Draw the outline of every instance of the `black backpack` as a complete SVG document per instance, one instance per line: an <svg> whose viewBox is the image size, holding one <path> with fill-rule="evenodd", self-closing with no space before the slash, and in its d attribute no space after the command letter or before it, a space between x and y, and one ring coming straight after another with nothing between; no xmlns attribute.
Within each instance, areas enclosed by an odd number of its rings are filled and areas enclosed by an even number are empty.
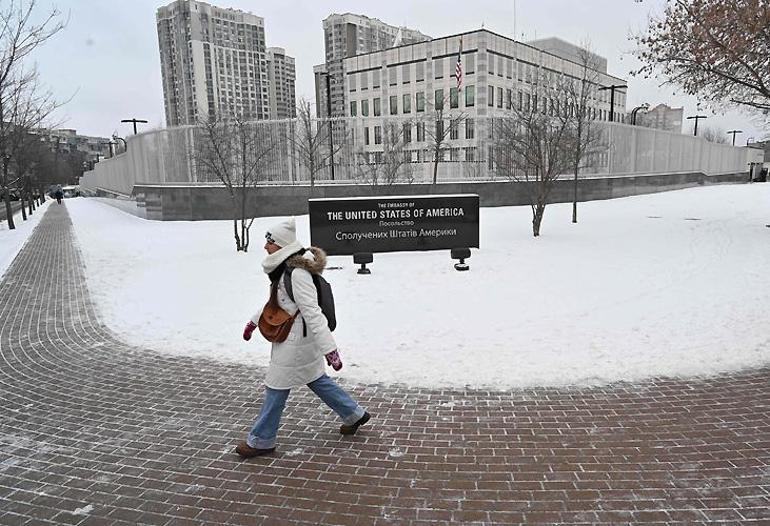
<svg viewBox="0 0 770 526"><path fill-rule="evenodd" d="M336 327L336 320L334 300L331 285L320 275L311 273L312 278L317 292L317 297L318 303L327 321L330 331L334 331ZM295 302L291 278L291 274L295 267L288 267L284 275L284 286L291 301ZM307 330L303 317L303 336L307 336Z"/></svg>

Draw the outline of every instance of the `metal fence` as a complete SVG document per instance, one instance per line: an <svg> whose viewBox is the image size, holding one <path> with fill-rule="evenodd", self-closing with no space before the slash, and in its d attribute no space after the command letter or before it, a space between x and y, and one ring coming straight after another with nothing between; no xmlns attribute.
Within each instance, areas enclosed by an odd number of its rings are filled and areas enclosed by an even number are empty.
<svg viewBox="0 0 770 526"><path fill-rule="evenodd" d="M248 123L270 148L262 160L259 175L261 184L308 184L312 177L317 184L342 183L381 184L432 181L434 169L430 133L432 122L392 117L315 119L307 126L299 119ZM582 177L599 177L686 172L702 172L708 175L746 171L747 156L745 148L711 143L696 137L623 124L602 122L596 124L601 130L603 147L589 167L582 171ZM219 184L219 179L195 161L208 139L204 128L193 126L153 130L129 138L127 152L100 162L82 177L80 184L87 191L103 190L130 196L135 184ZM437 178L441 182L504 180L495 168L495 117L483 118L465 118L450 133L441 150Z"/></svg>

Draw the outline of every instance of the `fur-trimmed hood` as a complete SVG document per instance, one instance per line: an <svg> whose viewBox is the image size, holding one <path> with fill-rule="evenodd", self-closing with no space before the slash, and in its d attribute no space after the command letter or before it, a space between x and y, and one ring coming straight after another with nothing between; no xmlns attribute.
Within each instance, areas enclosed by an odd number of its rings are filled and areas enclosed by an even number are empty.
<svg viewBox="0 0 770 526"><path fill-rule="evenodd" d="M308 247L303 255L297 254L287 258L286 263L287 267L306 269L310 274L322 274L327 265L327 256L324 250L317 247Z"/></svg>

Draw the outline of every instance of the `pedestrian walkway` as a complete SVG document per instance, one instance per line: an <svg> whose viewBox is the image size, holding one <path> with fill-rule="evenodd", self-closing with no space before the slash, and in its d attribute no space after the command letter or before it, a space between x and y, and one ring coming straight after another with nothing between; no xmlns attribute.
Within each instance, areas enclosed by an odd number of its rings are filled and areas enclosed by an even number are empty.
<svg viewBox="0 0 770 526"><path fill-rule="evenodd" d="M353 437L340 437L336 417L307 390L296 389L284 417L276 456L240 461L232 451L257 413L264 369L167 355L123 344L103 325L89 297L82 262L65 205L50 208L0 285L0 524L171 525L337 524L354 525L465 524L767 524L770 520L770 369L698 380L661 380L588 389L535 389L504 391L412 389L404 386L344 386L375 416L370 425Z"/></svg>

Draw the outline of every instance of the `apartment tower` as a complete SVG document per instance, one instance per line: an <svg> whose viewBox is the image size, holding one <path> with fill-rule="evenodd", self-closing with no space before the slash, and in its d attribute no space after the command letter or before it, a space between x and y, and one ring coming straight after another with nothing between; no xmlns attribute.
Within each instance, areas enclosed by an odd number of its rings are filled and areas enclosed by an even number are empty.
<svg viewBox="0 0 770 526"><path fill-rule="evenodd" d="M325 52L325 63L314 67L317 116L328 116L327 89L330 94L332 116L345 116L345 105L343 60L357 55L369 53L400 45L429 41L430 37L416 30L389 25L377 19L349 13L343 14L332 14L323 21Z"/></svg>
<svg viewBox="0 0 770 526"><path fill-rule="evenodd" d="M271 112L270 92L281 97L281 102L274 105L276 113L285 105L283 101L293 99L294 77L293 59L282 53L279 60L281 71L272 89L270 84L269 57L265 42L264 18L231 8L221 8L194 0L177 0L159 9L156 14L167 126L175 126L193 124L199 121L227 115L248 119L278 118L278 114ZM293 96L285 95L290 85Z"/></svg>

